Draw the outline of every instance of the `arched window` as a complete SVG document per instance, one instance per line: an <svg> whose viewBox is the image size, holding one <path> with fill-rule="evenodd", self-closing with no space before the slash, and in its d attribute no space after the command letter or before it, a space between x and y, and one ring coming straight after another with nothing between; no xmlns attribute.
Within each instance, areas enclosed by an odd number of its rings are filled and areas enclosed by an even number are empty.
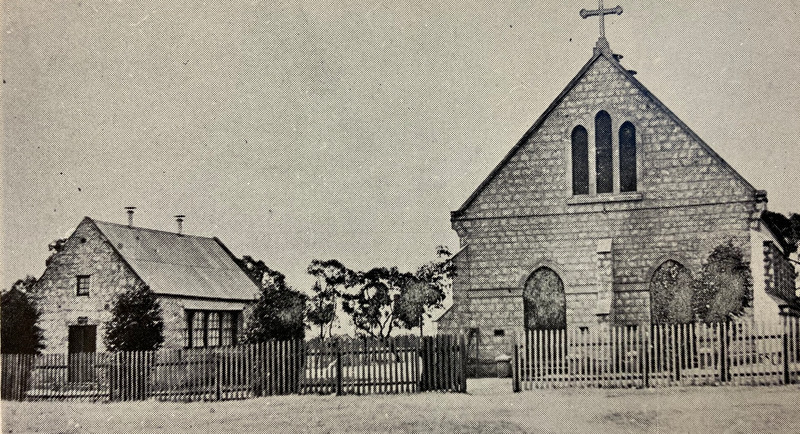
<svg viewBox="0 0 800 434"><path fill-rule="evenodd" d="M637 174L636 151L636 130L634 125L629 122L625 122L621 127L619 131L620 177L620 192L635 192L637 189Z"/></svg>
<svg viewBox="0 0 800 434"><path fill-rule="evenodd" d="M612 127L610 115L606 111L601 111L596 115L595 122L595 136L596 158L597 193L609 193L613 192L613 163L612 140Z"/></svg>
<svg viewBox="0 0 800 434"><path fill-rule="evenodd" d="M549 268L543 267L538 269L528 278L523 291L524 315L525 328L533 330L540 329L566 329L566 301L563 283L558 274Z"/></svg>
<svg viewBox="0 0 800 434"><path fill-rule="evenodd" d="M655 324L664 324L687 323L693 321L692 300L692 280L689 271L681 264L675 261L669 260L659 266L653 274L649 287L651 302L651 322Z"/></svg>
<svg viewBox="0 0 800 434"><path fill-rule="evenodd" d="M588 134L585 127L578 125L572 130L572 190L574 195L589 194L589 173L588 150Z"/></svg>

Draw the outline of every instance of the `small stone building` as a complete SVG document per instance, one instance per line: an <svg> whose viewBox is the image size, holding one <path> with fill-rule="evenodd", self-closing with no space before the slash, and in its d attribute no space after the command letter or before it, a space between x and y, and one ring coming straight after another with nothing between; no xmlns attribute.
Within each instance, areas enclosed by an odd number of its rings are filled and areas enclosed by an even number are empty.
<svg viewBox="0 0 800 434"><path fill-rule="evenodd" d="M85 217L65 242L62 249L51 257L44 273L37 283L37 290L42 297L40 304L41 315L39 325L44 331L45 353L103 352L104 323L110 319L114 297L130 285L147 284L158 297L164 322L164 347L208 347L234 344L242 328L247 309L257 296L258 288L236 263L233 255L219 239L161 231L132 226L132 214L128 225L104 222Z"/></svg>
<svg viewBox="0 0 800 434"><path fill-rule="evenodd" d="M501 353L508 353L513 334L527 328L595 328L601 325L648 325L651 320L650 280L661 266L679 266L695 274L715 247L729 242L742 250L751 267L754 293L745 314L759 320L780 321L780 314L797 314L793 267L784 254L784 241L767 228L761 217L767 206L766 192L755 189L645 87L620 62L622 56L613 53L602 37L590 59L477 189L451 217L452 226L460 238L461 251L453 257L458 273L453 285L453 306L437 320L439 333L468 333L472 347L480 335L480 359L489 361ZM526 312L526 303L534 307L538 296L561 297L563 303L561 311Z"/></svg>

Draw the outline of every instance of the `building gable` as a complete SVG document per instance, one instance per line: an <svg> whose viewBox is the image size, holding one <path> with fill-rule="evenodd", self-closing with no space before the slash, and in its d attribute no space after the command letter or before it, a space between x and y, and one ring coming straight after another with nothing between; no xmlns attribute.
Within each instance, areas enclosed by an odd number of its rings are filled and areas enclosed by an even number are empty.
<svg viewBox="0 0 800 434"><path fill-rule="evenodd" d="M587 129L590 155L594 144L594 118L602 110L610 113L614 135L625 121L636 127L638 177L637 194L626 196L645 207L679 204L751 200L756 190L637 80L612 55L601 52L594 55L487 178L452 216L453 221L482 218L558 214L570 212L570 204L603 202L591 198L572 198L571 150L572 132L579 124Z"/></svg>
<svg viewBox="0 0 800 434"><path fill-rule="evenodd" d="M72 233L67 237L59 251L55 252L47 261L47 267L38 281L38 285L67 278L75 280L73 275L91 275L98 271L104 272L111 270L125 274L125 282L143 284L144 282L129 265L89 217L84 217Z"/></svg>

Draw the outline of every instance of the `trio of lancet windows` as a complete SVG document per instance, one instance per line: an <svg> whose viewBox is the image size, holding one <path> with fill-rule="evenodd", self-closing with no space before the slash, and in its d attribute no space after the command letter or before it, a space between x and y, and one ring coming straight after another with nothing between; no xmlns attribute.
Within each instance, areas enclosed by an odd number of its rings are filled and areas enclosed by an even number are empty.
<svg viewBox="0 0 800 434"><path fill-rule="evenodd" d="M572 151L572 187L573 195L601 194L619 192L637 192L637 157L636 130L634 125L627 121L622 124L618 131L619 179L618 190L615 190L613 129L611 116L605 111L599 111L595 117L595 147L595 161L594 170L590 170L589 155L589 139L587 129L581 125L576 126L571 133ZM593 175L595 182L595 192L590 192L590 179Z"/></svg>

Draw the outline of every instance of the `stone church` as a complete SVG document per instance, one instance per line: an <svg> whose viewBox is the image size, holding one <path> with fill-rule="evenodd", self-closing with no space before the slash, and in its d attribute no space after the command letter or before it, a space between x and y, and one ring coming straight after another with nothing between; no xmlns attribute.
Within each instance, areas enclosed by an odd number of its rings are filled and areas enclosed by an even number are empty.
<svg viewBox="0 0 800 434"><path fill-rule="evenodd" d="M453 306L438 319L439 333L468 333L472 347L478 334L480 341L480 359L490 359L509 350L513 334L526 328L593 328L603 325L651 324L651 279L662 266L675 265L696 274L715 246L730 243L742 250L753 275L753 295L746 305L746 317L777 322L782 314L798 315L793 269L784 254L785 241L769 229L761 218L767 204L767 192L754 188L644 86L620 62L622 56L612 52L604 35L601 21L601 34L592 56L544 112L458 210L452 212L451 222L460 239L461 250L453 257L458 274L453 283ZM563 300L559 311L527 312L541 294ZM589 16L621 12L621 8L606 10L581 12Z"/></svg>

